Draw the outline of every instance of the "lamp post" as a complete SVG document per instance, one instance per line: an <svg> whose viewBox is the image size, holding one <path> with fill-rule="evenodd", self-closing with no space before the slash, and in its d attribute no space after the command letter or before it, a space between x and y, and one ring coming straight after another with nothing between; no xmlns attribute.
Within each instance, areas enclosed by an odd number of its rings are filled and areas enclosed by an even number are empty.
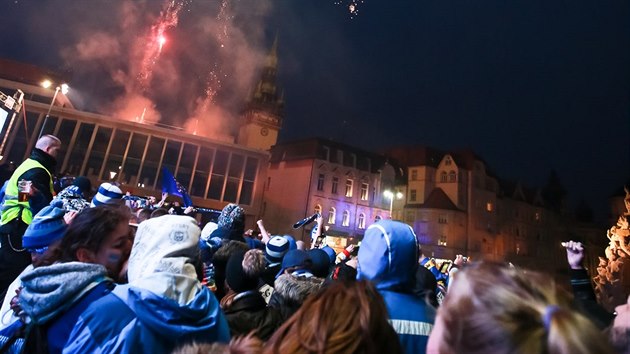
<svg viewBox="0 0 630 354"><path fill-rule="evenodd" d="M398 191L395 193L389 190L384 190L383 194L385 198L389 199L390 202L389 207L389 211L390 219L393 219L392 215L393 211L393 204L394 198L398 199L402 199L403 198L403 194L402 193Z"/></svg>
<svg viewBox="0 0 630 354"><path fill-rule="evenodd" d="M54 94L48 109L48 110L39 133L38 140L42 136L48 119L52 108L56 100L58 94L60 90L64 95L68 93L69 89L68 85L64 83L60 86L56 86ZM49 80L45 80L41 85L45 88L49 88L52 84Z"/></svg>

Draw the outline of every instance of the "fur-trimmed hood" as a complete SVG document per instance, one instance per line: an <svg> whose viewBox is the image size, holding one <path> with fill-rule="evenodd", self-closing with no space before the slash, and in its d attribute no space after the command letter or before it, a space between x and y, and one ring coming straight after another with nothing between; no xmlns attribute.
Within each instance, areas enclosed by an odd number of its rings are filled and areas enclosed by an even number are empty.
<svg viewBox="0 0 630 354"><path fill-rule="evenodd" d="M274 293L278 293L283 298L287 301L301 304L310 295L319 291L324 283L324 279L313 277L296 276L289 274L283 274L275 280Z"/></svg>

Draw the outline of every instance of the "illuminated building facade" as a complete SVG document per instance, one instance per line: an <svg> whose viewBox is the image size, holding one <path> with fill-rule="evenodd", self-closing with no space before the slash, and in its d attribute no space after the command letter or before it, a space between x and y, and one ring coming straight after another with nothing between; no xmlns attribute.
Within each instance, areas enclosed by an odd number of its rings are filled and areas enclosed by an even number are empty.
<svg viewBox="0 0 630 354"><path fill-rule="evenodd" d="M405 202L398 213L399 219L412 226L421 242L425 256L451 260L459 253L478 260L482 259L511 262L516 265L556 274L567 274L566 254L559 242L576 238L597 248L605 231L591 225L577 222L570 216L550 210L541 195L541 190L528 189L520 183L503 180L496 176L482 159L469 150L447 152L425 147L412 147L391 150L387 153L405 167L404 183L398 186L404 190Z"/></svg>
<svg viewBox="0 0 630 354"><path fill-rule="evenodd" d="M291 229L293 223L316 212L320 213L324 219L324 226L330 242L334 242L336 248L343 247L351 238L361 239L367 226L382 218L389 218L389 202L383 196L383 191L395 187L397 174L393 166L387 163L384 156L362 150L329 140L313 138L299 141L277 144L272 149L267 177L262 215L268 230L280 234L292 234L309 243L312 224L302 230L295 232Z"/></svg>
<svg viewBox="0 0 630 354"><path fill-rule="evenodd" d="M229 202L241 204L250 216L248 220L253 225L262 200L262 183L266 178L267 164L269 153L263 150L189 134L184 131L117 119L107 116L75 110L65 95L59 93L51 104L54 90L41 88L39 82L50 75L37 68L7 61L7 65L0 65L1 68L18 67L24 74L20 77L12 77L14 71L0 73L0 91L10 95L18 89L24 92L24 110L15 118L10 131L6 123L0 135L8 137L1 163L20 163L27 157L40 134L53 134L61 139L62 145L57 161L57 174L74 176L83 175L89 177L94 185L107 181L115 181L121 184L122 190L140 196L149 195L159 197L161 193L161 168L168 168L188 191L197 207L220 209ZM50 118L44 118L50 108Z"/></svg>

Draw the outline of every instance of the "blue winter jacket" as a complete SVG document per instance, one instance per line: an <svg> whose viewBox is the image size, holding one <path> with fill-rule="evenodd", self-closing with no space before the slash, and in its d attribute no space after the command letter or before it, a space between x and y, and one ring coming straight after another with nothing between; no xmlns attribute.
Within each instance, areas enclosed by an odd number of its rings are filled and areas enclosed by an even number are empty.
<svg viewBox="0 0 630 354"><path fill-rule="evenodd" d="M80 317L62 353L170 353L179 346L193 341L202 342L229 342L230 334L228 325L215 297L204 285L191 302L185 305L179 305L176 301L159 296L147 290L126 285L119 285L109 294L89 306Z"/></svg>
<svg viewBox="0 0 630 354"><path fill-rule="evenodd" d="M357 278L372 281L384 299L390 318L390 323L398 335L402 346L407 353L425 353L429 335L435 319L435 309L429 305L422 299L415 296L412 292L418 260L418 246L416 237L410 226L400 222L389 220L382 220L367 228L358 255L358 271Z"/></svg>

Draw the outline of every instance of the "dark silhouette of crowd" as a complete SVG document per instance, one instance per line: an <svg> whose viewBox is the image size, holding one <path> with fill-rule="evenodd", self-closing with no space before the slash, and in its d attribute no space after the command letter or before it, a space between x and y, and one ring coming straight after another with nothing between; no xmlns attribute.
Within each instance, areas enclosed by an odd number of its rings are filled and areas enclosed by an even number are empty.
<svg viewBox="0 0 630 354"><path fill-rule="evenodd" d="M314 215L311 239L305 241L267 231L262 220L256 221L258 232L249 231L244 209L235 203L226 205L215 220L201 224L192 215L193 207L183 208L162 195L162 199L129 197L116 183L103 183L92 193L90 180L84 177L72 178L55 196L53 182L54 157L60 141L48 135L24 166L17 167L3 188L0 257L0 291L6 294L0 316L0 352L49 353L504 353L629 353L630 304L618 307L615 315L599 307L583 263L584 249L580 242L569 241L565 243L573 293L566 292L548 276L506 264L471 260L459 254L453 261L426 257L412 228L405 223L383 219L368 226L360 243L353 243L336 250L327 243L322 216ZM23 198L20 181L33 181L27 196Z"/></svg>

